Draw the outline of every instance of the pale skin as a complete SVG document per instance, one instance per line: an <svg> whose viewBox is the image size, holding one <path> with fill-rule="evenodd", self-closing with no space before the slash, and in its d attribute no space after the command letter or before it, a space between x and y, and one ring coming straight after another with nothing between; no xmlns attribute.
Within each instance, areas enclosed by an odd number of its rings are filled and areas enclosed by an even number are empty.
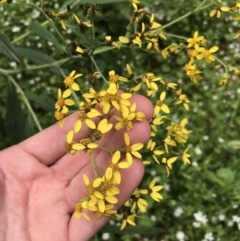
<svg viewBox="0 0 240 241"><path fill-rule="evenodd" d="M76 119L76 115L73 114L65 120L65 129L61 129L57 123L36 135L18 144L0 152L0 240L7 241L80 241L89 240L100 228L104 226L110 217L95 218L91 215L91 221L87 221L82 215L79 219L73 218L74 206L80 199L86 195L86 191L83 179L83 174L85 173L94 178L89 156L82 151L73 156L66 154L65 148L66 134L71 128ZM150 137L150 127L148 122L151 118L153 113L153 108L151 102L143 96L135 95L130 101L137 103L137 110L145 112L146 118L142 122L134 123L134 129L129 132L132 144L139 142L146 143ZM120 187L121 192L118 196L118 202L116 209L120 207L131 195L140 182L143 176L144 168L140 159L134 159L133 165L128 169L121 171L122 177L122 181ZM123 133L112 130L102 141L105 148L113 151L124 145ZM110 161L109 155L104 151L100 151L96 153L97 165L104 169ZM82 138L87 136L87 129L84 125L76 138ZM108 121L114 121L113 116Z"/></svg>

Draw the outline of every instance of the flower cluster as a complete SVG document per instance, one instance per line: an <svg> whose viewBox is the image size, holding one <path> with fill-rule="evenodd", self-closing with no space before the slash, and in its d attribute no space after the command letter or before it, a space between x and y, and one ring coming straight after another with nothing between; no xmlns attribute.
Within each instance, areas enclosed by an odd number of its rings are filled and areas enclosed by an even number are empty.
<svg viewBox="0 0 240 241"><path fill-rule="evenodd" d="M156 184L155 178L150 182L149 187L137 188L130 198L119 211L115 211L115 206L118 202L118 196L121 191L119 187L122 180L122 170L132 167L134 158L142 159L144 165L156 165L166 170L166 175L169 176L174 163L180 158L184 164L190 164L187 142L191 131L187 129L187 117L175 121L172 116L176 108L181 108L187 112L189 108L189 100L175 82L169 82L152 72L146 72L137 76L130 65L126 63L126 72L121 75L114 70L109 70L107 77L99 69L90 76L106 83L104 88L100 90L92 87L87 88L77 80L81 77L85 79L84 75L73 70L63 81L66 90L59 89L57 100L55 104L55 117L62 129L65 125L64 120L67 115L75 112L76 119L66 137L66 150L70 155L74 155L78 152L84 152L90 156L89 160L92 162L93 170L92 175L83 174L83 178L86 188L87 195L75 205L74 217L78 218L82 215L89 220L88 210L94 212L96 217L113 215L122 220L121 230L128 224L135 225L135 219L146 213L149 201L147 195L157 203L163 198L159 191L164 187ZM145 10L138 8L139 1L131 1L131 7L133 14L127 36L119 36L119 42L114 42L111 36L105 36L105 45L114 47L120 50L125 45L131 47L143 48L147 51L153 50L164 56L164 52L158 50L157 38L165 39L160 24L156 22L154 14L147 14ZM151 128L151 139L145 144L140 142L136 143L132 141L129 132L133 130L136 122L146 121L145 114L138 110L138 105L130 100L134 94L144 94L154 104L154 112L152 118L148 121ZM105 144L107 136L113 132L120 132L125 145L113 151L107 149ZM75 52L82 56L92 58L93 51L84 44L76 43ZM93 24L87 21L83 22L73 13L71 18L80 26L91 28ZM105 152L110 162L101 164L96 154L100 152ZM83 128L88 130L87 135L79 139L79 134ZM172 45L170 51L176 53L178 46ZM135 26L136 24L142 28L139 32ZM205 52L201 50L199 54Z"/></svg>

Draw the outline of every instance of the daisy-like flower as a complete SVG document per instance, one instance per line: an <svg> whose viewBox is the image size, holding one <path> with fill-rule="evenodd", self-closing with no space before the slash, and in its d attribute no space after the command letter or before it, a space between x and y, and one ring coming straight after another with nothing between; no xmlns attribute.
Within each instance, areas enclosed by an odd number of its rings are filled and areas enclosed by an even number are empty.
<svg viewBox="0 0 240 241"><path fill-rule="evenodd" d="M102 135L108 132L112 129L113 125L112 123L108 123L107 119L102 119L98 124L96 128L93 133L94 138L96 141L100 141L102 139Z"/></svg>
<svg viewBox="0 0 240 241"><path fill-rule="evenodd" d="M156 103L154 110L154 115L158 115L159 112L162 111L165 113L170 113L170 111L169 107L165 104L163 102L166 96L166 92L164 91L160 94L159 99Z"/></svg>
<svg viewBox="0 0 240 241"><path fill-rule="evenodd" d="M105 40L107 45L111 45L117 47L119 50L120 48L120 47L117 43L113 41L111 36L105 36Z"/></svg>
<svg viewBox="0 0 240 241"><path fill-rule="evenodd" d="M185 94L182 94L182 89L180 89L176 91L176 94L178 98L178 102L177 100L176 104L182 104L184 106L185 110L187 110L188 112L189 108L188 103L190 102Z"/></svg>
<svg viewBox="0 0 240 241"><path fill-rule="evenodd" d="M138 143L131 145L130 144L130 138L128 134L126 133L124 133L124 140L126 145L125 148L126 155L126 159L129 164L129 166L131 166L133 161L133 156L138 157L136 158L141 158L142 156L139 151L140 150L142 149L144 145L142 143Z"/></svg>
<svg viewBox="0 0 240 241"><path fill-rule="evenodd" d="M214 46L209 49L209 50L204 48L204 47L199 48L199 53L196 57L198 60L205 59L207 63L209 63L214 62L216 58L214 57L216 56L212 55L214 53L218 51L219 47L218 46Z"/></svg>
<svg viewBox="0 0 240 241"><path fill-rule="evenodd" d="M75 142L73 141L74 133L72 130L68 132L67 137L67 141L65 145L65 147L68 153L72 155L73 155L78 151L74 149L73 150L73 145ZM84 146L82 150L85 148Z"/></svg>
<svg viewBox="0 0 240 241"><path fill-rule="evenodd" d="M74 70L70 73L71 74L64 79L64 83L66 87L71 88L76 91L79 91L80 89L79 85L74 81L76 79L82 76L82 74L76 74L75 76L76 71Z"/></svg>
<svg viewBox="0 0 240 241"><path fill-rule="evenodd" d="M97 203L99 197L102 198L103 198L102 194L98 191L98 189L100 186L102 182L102 178L97 178L92 182L90 182L88 176L85 174L83 174L84 184L85 182L87 192L90 198L88 205L90 206L93 206L95 204ZM92 202L94 204L92 205Z"/></svg>
<svg viewBox="0 0 240 241"><path fill-rule="evenodd" d="M110 110L113 105L117 110L120 110L121 106L130 106L131 103L129 99L132 95L131 93L121 93L121 94L117 92L118 90L117 86L113 83L110 83L109 87L106 92L102 94L102 99L100 103L100 107L102 108L104 114L107 114Z"/></svg>
<svg viewBox="0 0 240 241"><path fill-rule="evenodd" d="M85 211L83 210L88 208L88 201L81 201L75 204L75 210L73 216L77 219L79 219L82 214L89 222L90 220L90 218L87 213L83 212Z"/></svg>
<svg viewBox="0 0 240 241"><path fill-rule="evenodd" d="M129 163L125 160L120 161L121 155L120 151L116 150L112 156L112 160L110 165L109 168L112 169L114 183L119 184L120 184L121 180L121 175L119 171L119 169L125 169L130 167Z"/></svg>
<svg viewBox="0 0 240 241"><path fill-rule="evenodd" d="M166 128L167 129L169 134L173 136L174 136L175 141L180 144L185 144L188 138L188 134L192 132L191 131L186 129L185 127L188 121L187 118L185 118L181 120L180 123L178 123L172 122L171 125Z"/></svg>
<svg viewBox="0 0 240 241"><path fill-rule="evenodd" d="M188 38L187 41L188 43L187 48L191 48L192 47L196 48L197 47L199 42L201 42L201 41L204 37L205 36L200 36L199 37L198 32L197 30L194 34L193 38Z"/></svg>
<svg viewBox="0 0 240 241"><path fill-rule="evenodd" d="M126 214L116 214L117 217L123 220L121 225L120 230L122 230L127 226L125 225L129 224L133 226L135 226L136 225L134 221L135 221L136 214L128 214L130 215Z"/></svg>
<svg viewBox="0 0 240 241"><path fill-rule="evenodd" d="M164 145L166 152L167 154L168 152L168 146L176 146L176 142L170 138L172 137L168 135L164 140L163 143L164 141Z"/></svg>
<svg viewBox="0 0 240 241"><path fill-rule="evenodd" d="M92 24L88 22L84 22L80 21L78 17L74 14L73 15L76 21L79 26L80 27L85 26L83 27L88 27L88 28L92 27Z"/></svg>
<svg viewBox="0 0 240 241"><path fill-rule="evenodd" d="M211 10L209 15L211 16L209 17L213 17L215 14L217 18L220 18L221 16L221 12L229 12L230 10L231 9L227 6L223 6L219 7L215 9Z"/></svg>
<svg viewBox="0 0 240 241"><path fill-rule="evenodd" d="M97 144L93 142L92 143L90 138L83 138L85 139L81 139L78 143L74 143L72 146L72 149L78 151L83 150L88 153L90 154L92 153L92 149L94 149L98 147L98 144Z"/></svg>
<svg viewBox="0 0 240 241"><path fill-rule="evenodd" d="M150 123L152 129L156 132L157 132L157 126L158 126L164 123L163 119L167 118L167 116L153 116L153 117Z"/></svg>
<svg viewBox="0 0 240 241"><path fill-rule="evenodd" d="M137 206L141 213L146 213L147 211L148 202L144 199L141 196L141 190L136 189L133 194L132 193L131 199L133 202L131 203L131 207L132 206L130 211L131 213L135 213L136 207L137 209ZM128 206L128 205L129 204L125 205Z"/></svg>
<svg viewBox="0 0 240 241"><path fill-rule="evenodd" d="M64 117L67 115L61 111L57 110L56 110L54 114L55 119L59 122L60 127L63 128L64 126Z"/></svg>
<svg viewBox="0 0 240 241"><path fill-rule="evenodd" d="M147 144L147 150L148 148L151 152L152 157L153 157L156 162L156 163L160 164L158 159L157 156L164 154L164 151L163 150L155 149L156 143L157 142L155 142L151 139L150 139Z"/></svg>
<svg viewBox="0 0 240 241"><path fill-rule="evenodd" d="M158 91L158 83L155 83L161 80L161 77L157 77L152 73L147 73L143 75L142 78L143 82L145 82L150 91L148 92L148 96L153 94L154 93Z"/></svg>
<svg viewBox="0 0 240 241"><path fill-rule="evenodd" d="M135 10L139 9L138 8L138 6L136 5L140 4L140 0L130 0L130 2L132 6L134 9Z"/></svg>
<svg viewBox="0 0 240 241"><path fill-rule="evenodd" d="M163 199L162 195L158 193L160 192L159 191L164 187L160 185L156 186L155 187L156 182L156 178L153 178L153 179L150 184L148 189L144 189L140 190L140 193L143 194L150 194L150 195L152 198L153 199L157 202L158 202L162 199Z"/></svg>
<svg viewBox="0 0 240 241"><path fill-rule="evenodd" d="M190 164L191 163L189 159L189 157L190 157L192 156L188 153L187 153L190 146L188 146L184 151L184 152L180 154L182 155L180 155L185 165L188 164Z"/></svg>
<svg viewBox="0 0 240 241"><path fill-rule="evenodd" d="M172 169L172 163L176 161L177 159L176 155L175 157L172 157L168 159L164 157L163 159L162 157L162 164L165 165L167 172L167 178L170 174L170 170Z"/></svg>
<svg viewBox="0 0 240 241"><path fill-rule="evenodd" d="M117 130L120 130L121 128L126 127L127 130L129 130L133 129L133 122L135 117L135 113L130 112L129 108L125 106L121 106L121 112L120 112L122 116L116 115L114 115L114 118L118 121L115 126L116 131Z"/></svg>
<svg viewBox="0 0 240 241"><path fill-rule="evenodd" d="M118 83L121 82L126 82L128 81L127 78L126 78L122 76L118 76L120 75L116 74L114 70L110 70L112 71L109 71L109 82L112 83L116 84L118 87Z"/></svg>
<svg viewBox="0 0 240 241"><path fill-rule="evenodd" d="M77 133L79 132L81 128L83 123L85 123L90 129L94 129L97 127L92 119L93 118L99 116L101 116L101 114L98 110L94 109L90 109L92 110L88 112L87 113L82 111L77 114L78 116L78 118L74 125L74 132Z"/></svg>
<svg viewBox="0 0 240 241"><path fill-rule="evenodd" d="M113 215L117 213L117 211L113 209L114 207L114 205L112 204L106 204L105 206L105 210L104 212L100 212L96 207L95 216L96 217L98 218L104 215L105 216L109 216Z"/></svg>
<svg viewBox="0 0 240 241"><path fill-rule="evenodd" d="M153 29L160 28L162 25L154 21L155 15L153 14L151 14L150 19L150 29Z"/></svg>
<svg viewBox="0 0 240 241"><path fill-rule="evenodd" d="M68 109L67 106L71 106L75 104L75 103L72 99L68 99L68 98L71 94L72 93L71 89L68 89L66 90L62 93L61 89L58 89L58 99L56 103L55 102L55 107L58 111L62 110L60 111L64 113L64 114L68 113Z"/></svg>

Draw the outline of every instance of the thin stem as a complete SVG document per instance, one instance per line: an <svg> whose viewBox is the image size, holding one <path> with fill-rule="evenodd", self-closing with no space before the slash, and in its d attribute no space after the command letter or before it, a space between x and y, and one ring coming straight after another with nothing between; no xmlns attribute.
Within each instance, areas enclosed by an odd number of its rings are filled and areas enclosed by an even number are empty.
<svg viewBox="0 0 240 241"><path fill-rule="evenodd" d="M185 14L178 18L177 18L161 27L161 29L165 29L180 21L185 18L187 18L187 17L195 12L197 12L209 7L210 6L214 4L215 3L211 3L206 5L202 7L202 5L208 0L205 0L199 4L195 9Z"/></svg>
<svg viewBox="0 0 240 241"><path fill-rule="evenodd" d="M83 57L81 55L77 55L75 56L67 57L67 58L51 63L40 65L34 66L30 66L25 68L24 71L30 71L34 70L43 69L51 67L58 67L64 64L73 59L78 59ZM14 74L19 73L23 71L23 69L9 70L4 69L0 68L0 73L7 75L10 74ZM112 49L114 49L117 47L111 46L107 47L103 47L98 49L94 51L93 55L95 55L101 53L106 52Z"/></svg>
<svg viewBox="0 0 240 241"><path fill-rule="evenodd" d="M93 169L95 177L98 177L97 168L96 164L95 163L94 155L92 152L91 158L91 162Z"/></svg>
<svg viewBox="0 0 240 241"><path fill-rule="evenodd" d="M187 38L183 36L173 34L164 32L164 35L171 37L180 39L187 40Z"/></svg>
<svg viewBox="0 0 240 241"><path fill-rule="evenodd" d="M42 129L42 128L37 118L35 113L32 108L30 103L27 98L24 92L21 88L17 83L11 76L7 75L7 77L13 84L17 90L18 90L21 95L24 102L32 117L39 131L43 130Z"/></svg>
<svg viewBox="0 0 240 241"><path fill-rule="evenodd" d="M90 56L92 62L97 70L101 75L101 76L106 83L107 85L108 81L104 76L98 66L97 63L96 63L94 58L92 57L94 56Z"/></svg>

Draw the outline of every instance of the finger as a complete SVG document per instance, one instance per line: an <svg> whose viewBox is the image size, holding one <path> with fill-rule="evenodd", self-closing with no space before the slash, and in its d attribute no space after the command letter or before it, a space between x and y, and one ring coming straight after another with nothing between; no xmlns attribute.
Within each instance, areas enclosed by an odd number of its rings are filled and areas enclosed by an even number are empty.
<svg viewBox="0 0 240 241"><path fill-rule="evenodd" d="M72 129L75 122L77 118L77 113L75 113L65 118L65 125L63 129L61 129L58 123L51 126L37 134L20 143L19 146L25 151L36 158L42 163L46 165L51 165L66 153L66 149L65 146L67 133ZM76 136L78 138L85 138L88 134L88 128L84 123L81 130Z"/></svg>
<svg viewBox="0 0 240 241"><path fill-rule="evenodd" d="M96 166L96 170L100 177L102 176L109 165L111 161L111 156L109 152L102 150L96 155L92 157L88 157L87 160L81 159L83 160L74 160L74 164L78 161L80 163L84 163L85 167L83 164L76 164L75 167L79 167L79 169L75 168L71 168L72 172L70 173L69 169L66 165L65 172L63 175L70 177L71 175L75 175L69 184L67 188L67 196L71 198L71 202L69 200L70 208L74 206L74 204L80 200L86 193L81 192L77 190L85 190L85 185L83 181L83 174L87 175L93 179L94 177L93 168L91 158L94 158L94 162ZM139 123L135 123L134 129L129 132L129 134L131 141L131 145L137 142L146 143L150 137L150 127L147 121L145 120ZM124 146L123 136L119 137L117 135L118 139L113 138L113 139L110 138L111 147L111 151L115 151L117 149ZM118 133L119 131L115 132ZM73 164L68 164L71 165Z"/></svg>
<svg viewBox="0 0 240 241"><path fill-rule="evenodd" d="M108 222L109 218L104 216L100 217L101 218L96 218L92 215L90 216L91 220L90 221L86 220L82 215L79 220L73 217L70 219L69 228L69 236L70 241L79 241L80 236L82 241L88 240L102 227ZM141 181L144 172L144 168L140 160L134 159L133 165L128 169L121 171L122 177L122 181L119 187L120 187L121 192L118 196L118 200L119 200L116 206L115 205L116 209L123 205L125 201L129 199L129 198L132 194Z"/></svg>
<svg viewBox="0 0 240 241"><path fill-rule="evenodd" d="M75 156L70 156L68 153L59 160L52 168L52 169L56 174L58 176L69 182L73 178L77 175L86 164L90 162L90 159L88 155L82 151L74 155ZM124 141L124 133L126 130L124 129L117 131L113 127L110 132L106 133L99 144L110 151L114 151L119 148L125 146ZM150 128L147 120L143 119L143 121L134 123L134 129L129 132L131 143L132 144L139 142L143 143L147 142L150 137ZM147 119L151 119L153 112L153 107L151 102L144 96L137 95L132 97L131 101L137 104L137 111L141 111L145 113ZM99 156L98 159L102 159L106 156L104 152L98 150L93 153ZM112 123L116 123L115 117L111 117L110 122Z"/></svg>

